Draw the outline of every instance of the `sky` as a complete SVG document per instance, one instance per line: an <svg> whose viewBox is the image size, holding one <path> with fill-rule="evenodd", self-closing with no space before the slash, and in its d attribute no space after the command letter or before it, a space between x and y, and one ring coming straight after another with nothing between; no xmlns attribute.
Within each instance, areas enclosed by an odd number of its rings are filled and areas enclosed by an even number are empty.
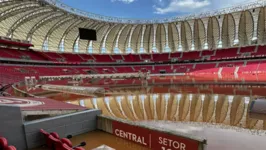
<svg viewBox="0 0 266 150"><path fill-rule="evenodd" d="M246 3L249 1L256 1L254 0L60 0L64 3L74 8L77 8L85 11L107 16L127 18L138 19L149 19L164 18L178 16L182 16L196 13L224 8L239 4Z"/></svg>

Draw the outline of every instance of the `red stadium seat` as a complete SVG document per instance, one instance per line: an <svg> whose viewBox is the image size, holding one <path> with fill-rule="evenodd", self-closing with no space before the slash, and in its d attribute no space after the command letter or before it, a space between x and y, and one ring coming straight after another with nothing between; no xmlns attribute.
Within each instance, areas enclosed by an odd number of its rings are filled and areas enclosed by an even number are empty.
<svg viewBox="0 0 266 150"><path fill-rule="evenodd" d="M73 146L71 141L70 140L66 138L62 138L61 141L62 143L66 144L70 147L72 147Z"/></svg>
<svg viewBox="0 0 266 150"><path fill-rule="evenodd" d="M9 146L4 149L5 150L16 150L16 147L12 146Z"/></svg>
<svg viewBox="0 0 266 150"><path fill-rule="evenodd" d="M50 134L44 130L42 129L40 129L40 132L45 136L46 142L47 147L51 148L53 144L52 143L51 139L49 137L51 134L54 138L59 139L60 138L58 134L54 132L53 132Z"/></svg>
<svg viewBox="0 0 266 150"><path fill-rule="evenodd" d="M8 142L6 138L2 137L0 137L0 150L2 150L8 146Z"/></svg>
<svg viewBox="0 0 266 150"><path fill-rule="evenodd" d="M55 138L60 139L59 135L57 134L59 133L53 132L49 134L51 135Z"/></svg>
<svg viewBox="0 0 266 150"><path fill-rule="evenodd" d="M50 133L50 134L44 130L42 129L40 129L40 131L46 138L46 143L48 147L56 150L69 150L65 148L69 147L72 150L72 146L73 147L72 143L68 138L69 138L73 137L71 135L66 138L62 138L61 141L59 135L55 132ZM85 144L87 143L83 142L79 145L77 146L82 146L87 145ZM64 145L66 146L63 146Z"/></svg>
<svg viewBox="0 0 266 150"><path fill-rule="evenodd" d="M44 135L48 137L49 135L49 133L42 129L40 129L40 132Z"/></svg>
<svg viewBox="0 0 266 150"><path fill-rule="evenodd" d="M56 138L51 135L48 136L48 137L51 142L52 146L51 148L54 150L61 150L62 148L62 142L58 139Z"/></svg>
<svg viewBox="0 0 266 150"><path fill-rule="evenodd" d="M50 148L52 147L52 142L49 138L49 133L42 129L40 129L40 131L45 137L47 147Z"/></svg>

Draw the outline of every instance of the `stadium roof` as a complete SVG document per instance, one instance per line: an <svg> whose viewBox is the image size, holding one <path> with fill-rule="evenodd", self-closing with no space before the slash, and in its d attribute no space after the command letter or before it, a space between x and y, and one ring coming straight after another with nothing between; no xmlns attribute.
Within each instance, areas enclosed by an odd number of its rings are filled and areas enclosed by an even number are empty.
<svg viewBox="0 0 266 150"><path fill-rule="evenodd" d="M243 46L252 44L252 41L257 39L258 43L264 43L265 29L265 21L266 17L264 5L265 1L262 0L235 7L224 9L220 11L210 12L182 17L169 18L158 20L136 20L103 16L81 11L67 6L61 3L57 0L25 0L21 1L13 0L0 0L0 35L23 40L29 40L34 44L36 49L43 50L67 52L90 53L143 53L160 52L183 51L209 49L215 49L219 47L231 47L236 44ZM88 41L79 39L78 32L78 27L94 29L97 31L97 41Z"/></svg>

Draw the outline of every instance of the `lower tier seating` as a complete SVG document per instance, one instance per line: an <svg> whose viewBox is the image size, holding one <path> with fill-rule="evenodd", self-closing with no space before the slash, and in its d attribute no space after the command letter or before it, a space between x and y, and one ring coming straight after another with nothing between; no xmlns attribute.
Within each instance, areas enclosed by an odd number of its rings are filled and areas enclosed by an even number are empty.
<svg viewBox="0 0 266 150"><path fill-rule="evenodd" d="M23 81L26 76L34 76L38 78L40 76L50 76L65 75L84 74L95 73L102 74L121 73L144 72L149 72L152 74L159 74L163 72L170 74L176 73L191 74L231 74L236 73L240 74L257 73L266 73L266 60L252 60L248 61L246 60L244 61L238 61L224 62L222 61L206 63L197 63L179 64L157 65L141 65L119 66L106 66L102 67L98 66L97 67L89 66L91 67L77 66L55 66L21 65L14 65L0 64L0 71L1 69L0 78L0 85L5 84L11 84L16 82Z"/></svg>

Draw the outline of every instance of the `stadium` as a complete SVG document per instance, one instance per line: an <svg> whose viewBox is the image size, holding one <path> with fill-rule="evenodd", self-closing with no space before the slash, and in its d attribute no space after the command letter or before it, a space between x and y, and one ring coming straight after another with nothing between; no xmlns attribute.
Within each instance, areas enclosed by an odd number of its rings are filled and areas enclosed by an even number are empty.
<svg viewBox="0 0 266 150"><path fill-rule="evenodd" d="M218 150L264 150L266 146L266 85L266 0L251 1L216 10L199 12L192 14L155 19L128 19L124 17L112 17L81 10L68 5L59 0L0 0L0 150L98 150L102 149L111 150Z"/></svg>

